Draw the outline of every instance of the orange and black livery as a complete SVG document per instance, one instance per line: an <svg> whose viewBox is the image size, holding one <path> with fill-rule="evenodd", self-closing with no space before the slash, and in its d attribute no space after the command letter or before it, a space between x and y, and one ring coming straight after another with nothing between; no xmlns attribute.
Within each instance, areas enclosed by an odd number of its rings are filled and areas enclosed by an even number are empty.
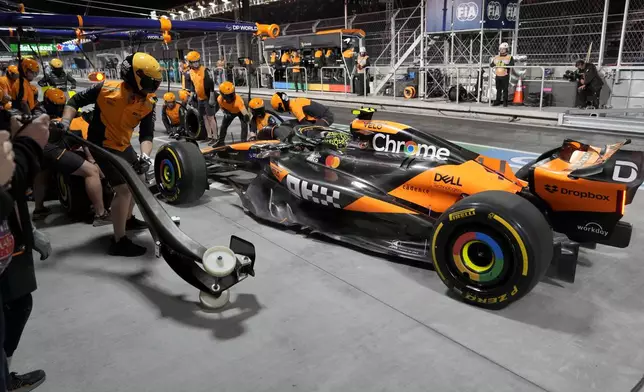
<svg viewBox="0 0 644 392"><path fill-rule="evenodd" d="M219 154L229 163L240 157L245 164L253 162L257 176L249 183L236 185L244 208L258 218L284 226L305 228L345 243L378 253L432 263L441 280L468 303L491 309L501 308L528 294L545 274L570 282L574 281L579 247L600 244L621 248L629 246L632 226L622 220L625 209L644 180L644 153L624 149L628 141L600 147L590 146L577 141L565 140L561 147L548 151L515 173L506 161L483 156L432 134L399 123L372 118L376 110L364 108L353 111L356 116L348 131L317 125L294 126L270 143L265 140L214 149L207 154Z"/></svg>

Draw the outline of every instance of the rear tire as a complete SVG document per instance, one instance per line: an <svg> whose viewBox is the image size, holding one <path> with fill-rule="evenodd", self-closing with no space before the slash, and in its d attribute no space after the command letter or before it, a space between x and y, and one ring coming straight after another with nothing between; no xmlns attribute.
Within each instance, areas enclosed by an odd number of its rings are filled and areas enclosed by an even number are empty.
<svg viewBox="0 0 644 392"><path fill-rule="evenodd" d="M437 273L448 288L461 296L466 303L490 309L500 309L521 298L531 291L545 274L553 258L553 235L552 230L542 213L529 201L515 194L499 191L487 191L464 198L446 211L437 221L432 238L432 256Z"/></svg>
<svg viewBox="0 0 644 392"><path fill-rule="evenodd" d="M203 120L199 114L198 110L192 106L188 106L186 110L185 119L185 125L187 136L193 139L201 141L206 140L207 136Z"/></svg>
<svg viewBox="0 0 644 392"><path fill-rule="evenodd" d="M83 177L75 176L70 176L59 173L56 173L56 179L58 191L58 198L61 205L67 214L74 219L79 220L85 220L91 213L92 209L92 205L87 194Z"/></svg>
<svg viewBox="0 0 644 392"><path fill-rule="evenodd" d="M198 200L204 193L208 184L206 162L199 148L196 144L187 142L172 142L161 146L155 157L154 168L156 182L160 192L167 202L171 204L178 204L189 203Z"/></svg>

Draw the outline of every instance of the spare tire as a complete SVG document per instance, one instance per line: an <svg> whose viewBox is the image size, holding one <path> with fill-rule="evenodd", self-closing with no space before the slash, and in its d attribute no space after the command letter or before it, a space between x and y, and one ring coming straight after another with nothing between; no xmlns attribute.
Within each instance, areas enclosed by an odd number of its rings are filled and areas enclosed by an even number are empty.
<svg viewBox="0 0 644 392"><path fill-rule="evenodd" d="M206 161L197 145L190 142L177 142L179 141L166 144L160 147L155 157L154 168L155 178L159 191L166 201L171 204L176 204L189 203L198 200L204 193L208 186Z"/></svg>
<svg viewBox="0 0 644 392"><path fill-rule="evenodd" d="M199 114L198 110L192 106L187 106L185 116L185 125L187 136L195 140L206 140L207 136L203 120Z"/></svg>
<svg viewBox="0 0 644 392"><path fill-rule="evenodd" d="M446 286L462 297L466 303L490 309L500 309L521 298L531 291L545 274L553 258L553 232L544 215L529 201L522 197L512 193L500 191L485 191L465 198L455 204L444 213L436 223L432 239L432 255L435 269Z"/></svg>

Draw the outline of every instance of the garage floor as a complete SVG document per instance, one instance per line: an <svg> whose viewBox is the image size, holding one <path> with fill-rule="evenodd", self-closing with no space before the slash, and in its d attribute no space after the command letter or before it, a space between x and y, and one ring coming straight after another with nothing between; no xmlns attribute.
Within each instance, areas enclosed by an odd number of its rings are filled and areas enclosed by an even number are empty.
<svg viewBox="0 0 644 392"><path fill-rule="evenodd" d="M194 205L166 210L182 219L181 229L206 246L228 243L230 234L252 241L257 250L256 276L233 288L231 304L223 311L207 314L197 306L198 293L175 275L162 259L154 258L150 234L142 233L136 238L149 246L148 256L136 260L104 256L112 229L68 222L61 214L50 215L44 225L55 249L49 260L37 262L39 286L32 316L13 362L15 372L44 368L49 378L40 390L54 392L181 391L202 392L285 391L512 391L611 392L630 391L644 375L644 286L643 251L644 195L627 208L627 219L637 228L630 248L623 250L601 247L594 251L582 250L577 280L573 285L546 280L524 299L503 311L489 312L463 304L446 294L446 289L432 270L401 264L317 238L280 230L256 222L242 211L237 196L219 185ZM428 129L428 123L439 135L459 140L538 152L560 144L565 135L599 143L620 139L514 124L502 124L379 113L387 118ZM346 124L351 120L348 109L337 109L336 122Z"/></svg>

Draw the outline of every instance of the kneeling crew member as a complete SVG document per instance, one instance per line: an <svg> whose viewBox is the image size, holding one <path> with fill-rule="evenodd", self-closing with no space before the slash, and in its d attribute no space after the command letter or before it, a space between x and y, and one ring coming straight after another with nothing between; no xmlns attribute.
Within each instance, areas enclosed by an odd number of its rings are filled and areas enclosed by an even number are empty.
<svg viewBox="0 0 644 392"><path fill-rule="evenodd" d="M10 93L11 93L12 85L17 81L19 77L18 69L16 65L11 65L7 67L6 75L0 77L0 92L2 96L0 100L0 104L4 105L10 102L11 98Z"/></svg>
<svg viewBox="0 0 644 392"><path fill-rule="evenodd" d="M334 121L334 117L331 111L325 106L316 102L314 102L307 98L296 98L290 99L286 93L278 92L273 95L271 99L271 105L273 109L279 112L290 112L297 120L298 124L312 124L324 126L328 126L332 125Z"/></svg>
<svg viewBox="0 0 644 392"><path fill-rule="evenodd" d="M176 102L175 93L169 92L164 94L164 104L162 110L162 120L167 132L170 137L179 137L184 127L185 110L180 103Z"/></svg>
<svg viewBox="0 0 644 392"><path fill-rule="evenodd" d="M248 123L250 120L250 115L242 98L236 94L234 85L230 82L227 81L222 83L219 88L220 94L217 99L218 107L222 109L224 113L222 124L217 142L214 146L221 146L225 144L225 138L227 133L227 129L235 118L239 118L241 125L241 141L247 141L248 135Z"/></svg>
<svg viewBox="0 0 644 392"><path fill-rule="evenodd" d="M156 97L154 93L160 86L162 79L161 67L155 58L145 53L138 52L127 57L121 65L121 73L122 81L107 81L99 83L76 95L69 100L64 112L63 121L68 127L76 114L78 109L94 103L94 111L88 131L88 141L98 145L126 160L130 164L142 167L143 172L151 163L150 157L154 133ZM134 204L131 192L125 180L114 166L104 159L97 159L98 165L116 192L111 208L111 216L114 229L114 236L107 254L118 256L134 257L144 255L147 248L133 243L126 235L126 230L139 230L147 228L147 224L132 215ZM138 125L141 157L138 156L131 144L132 133Z"/></svg>
<svg viewBox="0 0 644 392"><path fill-rule="evenodd" d="M250 135L249 139L255 139L264 140L273 139L273 137L265 137L268 135L259 135L265 127L267 127L277 125L277 121L275 117L269 113L266 112L264 102L261 98L254 98L249 103L249 107L251 111L252 117L250 124Z"/></svg>
<svg viewBox="0 0 644 392"><path fill-rule="evenodd" d="M47 179L50 173L47 168L54 168L61 174L84 177L87 194L94 207L95 214L94 221L94 226L101 226L109 223L109 217L103 203L103 192L99 170L94 159L87 148L84 148L87 161L79 155L68 150L63 136L56 132L51 132L49 139L43 150L43 169L36 178L34 189L35 209L33 213L33 219L42 219L52 212L43 205L46 193ZM52 120L58 120L62 117L66 99L63 91L56 88L50 88L44 93L43 108Z"/></svg>
<svg viewBox="0 0 644 392"><path fill-rule="evenodd" d="M45 74L43 78L38 82L38 86L45 87L47 86L57 88L65 92L76 89L76 80L72 77L70 73L65 72L63 68L63 63L60 59L54 58L50 62L51 71Z"/></svg>

